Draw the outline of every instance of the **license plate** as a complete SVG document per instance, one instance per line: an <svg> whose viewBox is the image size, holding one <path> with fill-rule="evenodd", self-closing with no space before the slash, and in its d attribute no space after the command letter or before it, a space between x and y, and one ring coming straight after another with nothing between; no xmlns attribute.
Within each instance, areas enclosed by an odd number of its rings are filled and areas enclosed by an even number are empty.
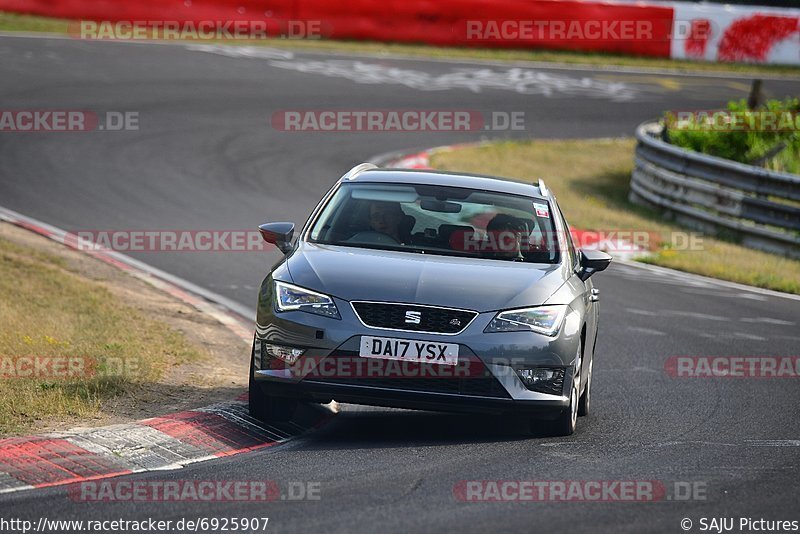
<svg viewBox="0 0 800 534"><path fill-rule="evenodd" d="M458 344L443 343L380 337L361 336L359 356L367 358L373 358L445 365L458 365Z"/></svg>

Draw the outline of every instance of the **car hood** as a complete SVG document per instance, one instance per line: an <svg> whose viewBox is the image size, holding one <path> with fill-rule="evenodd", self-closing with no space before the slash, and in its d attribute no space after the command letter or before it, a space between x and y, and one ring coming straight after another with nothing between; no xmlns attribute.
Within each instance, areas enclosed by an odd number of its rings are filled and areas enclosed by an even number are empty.
<svg viewBox="0 0 800 534"><path fill-rule="evenodd" d="M302 242L287 260L286 266L295 284L346 300L367 300L424 304L475 310L481 312L542 304L564 283L560 266L434 255L317 244Z"/></svg>

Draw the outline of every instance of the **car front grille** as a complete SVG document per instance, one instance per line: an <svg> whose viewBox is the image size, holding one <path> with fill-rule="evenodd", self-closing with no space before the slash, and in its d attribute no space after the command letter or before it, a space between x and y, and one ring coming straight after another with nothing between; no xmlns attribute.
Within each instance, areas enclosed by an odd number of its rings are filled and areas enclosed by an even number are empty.
<svg viewBox="0 0 800 534"><path fill-rule="evenodd" d="M330 361L325 368L340 370L336 372L311 372L303 381L328 384L363 386L413 392L436 393L498 398L511 398L506 390L486 366L476 358L460 360L456 370L435 364L381 360L372 360L363 365L365 359L360 357L356 351L344 351L328 356L329 359L341 359L345 361ZM358 361L362 362L361 372L355 372ZM341 372L342 368L348 372Z"/></svg>
<svg viewBox="0 0 800 534"><path fill-rule="evenodd" d="M457 334L464 330L478 314L474 311L408 304L354 301L352 305L356 313L362 322L369 327L418 332L446 334Z"/></svg>

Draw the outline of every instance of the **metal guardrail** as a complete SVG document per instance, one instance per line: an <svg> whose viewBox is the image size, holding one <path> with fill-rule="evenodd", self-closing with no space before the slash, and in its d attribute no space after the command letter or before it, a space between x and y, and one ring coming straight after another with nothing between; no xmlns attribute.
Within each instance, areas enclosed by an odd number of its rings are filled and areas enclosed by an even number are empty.
<svg viewBox="0 0 800 534"><path fill-rule="evenodd" d="M672 216L680 224L713 234L727 232L737 236L743 245L800 259L800 206L777 202L766 197L800 201L800 176L772 171L690 151L669 144L661 140L662 125L654 122L645 122L636 129L637 144L629 198L632 202L657 208Z"/></svg>

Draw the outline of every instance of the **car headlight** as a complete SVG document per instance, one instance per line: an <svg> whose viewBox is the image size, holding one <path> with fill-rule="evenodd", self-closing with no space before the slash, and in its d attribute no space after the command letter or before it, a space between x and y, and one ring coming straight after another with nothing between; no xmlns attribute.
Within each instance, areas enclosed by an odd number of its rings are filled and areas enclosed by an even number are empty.
<svg viewBox="0 0 800 534"><path fill-rule="evenodd" d="M275 304L278 312L297 310L332 318L341 319L337 308L332 298L326 295L283 282L275 281Z"/></svg>
<svg viewBox="0 0 800 534"><path fill-rule="evenodd" d="M483 331L488 332L506 332L531 331L550 336L556 335L563 321L567 305L553 305L503 311L497 314Z"/></svg>

